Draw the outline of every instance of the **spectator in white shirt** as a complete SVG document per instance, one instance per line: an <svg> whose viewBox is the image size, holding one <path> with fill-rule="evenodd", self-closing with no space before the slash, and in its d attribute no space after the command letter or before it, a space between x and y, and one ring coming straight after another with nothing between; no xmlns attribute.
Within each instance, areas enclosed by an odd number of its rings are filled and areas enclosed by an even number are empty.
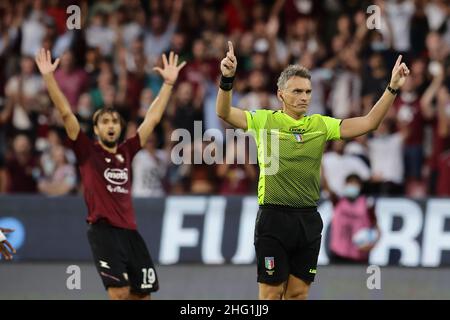
<svg viewBox="0 0 450 320"><path fill-rule="evenodd" d="M107 14L99 10L98 13L92 17L90 25L86 31L86 38L87 44L91 47L98 47L102 55L108 56L112 56L115 41L117 36L115 31L106 24Z"/></svg>
<svg viewBox="0 0 450 320"><path fill-rule="evenodd" d="M152 134L148 139L144 148L137 153L132 163L133 172L132 195L135 197L161 197L165 195L163 184L163 180L166 174L169 160L167 152L165 150L157 149L157 142L156 135Z"/></svg>
<svg viewBox="0 0 450 320"><path fill-rule="evenodd" d="M66 154L65 148L61 145L54 145L51 150L51 160L54 164L54 167L50 175L40 180L38 184L38 190L42 193L51 196L58 196L68 194L73 191L76 186L77 182L77 174L74 165L70 164L67 159Z"/></svg>
<svg viewBox="0 0 450 320"><path fill-rule="evenodd" d="M401 52L409 52L411 45L410 40L411 20L414 14L415 10L415 6L413 1L409 0L395 0L386 3L386 10L387 16L392 33L392 40L393 47L396 51Z"/></svg>
<svg viewBox="0 0 450 320"><path fill-rule="evenodd" d="M323 155L323 160L322 165L325 188L339 196L343 196L342 192L344 189L346 177L351 174L357 174L363 180L367 180L370 178L371 174L369 166L357 156L343 153L346 142L342 140L336 140L338 141L333 141L332 150L327 152Z"/></svg>
<svg viewBox="0 0 450 320"><path fill-rule="evenodd" d="M33 9L24 20L21 27L22 38L21 43L21 51L22 55L34 56L42 45L42 42L46 34L45 20L48 18L45 13L43 6L43 1L33 1Z"/></svg>
<svg viewBox="0 0 450 320"><path fill-rule="evenodd" d="M152 61L156 61L162 53L169 49L170 45L171 39L175 32L177 27L179 18L182 10L183 2L182 0L175 0L173 3L172 13L169 21L167 25L165 25L165 20L162 15L158 14L153 14L150 18L150 29L145 34L144 46L145 48L145 54L149 56Z"/></svg>
<svg viewBox="0 0 450 320"><path fill-rule="evenodd" d="M403 193L404 173L403 150L403 144L406 131L400 131L394 132L395 124L393 120L387 119L380 124L379 128L375 131L373 137L368 142L370 160L372 172L372 191L377 194L384 195L398 195Z"/></svg>

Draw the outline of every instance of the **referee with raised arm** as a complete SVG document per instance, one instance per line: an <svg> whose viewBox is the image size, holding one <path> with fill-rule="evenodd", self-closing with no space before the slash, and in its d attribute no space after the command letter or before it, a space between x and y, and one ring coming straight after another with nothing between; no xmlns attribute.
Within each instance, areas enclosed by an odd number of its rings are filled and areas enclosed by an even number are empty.
<svg viewBox="0 0 450 320"><path fill-rule="evenodd" d="M310 116L306 115L311 99L312 90L309 70L299 65L290 65L279 75L277 96L283 106L277 111L261 109L249 112L231 106L232 89L237 63L232 43L228 42L229 50L220 65L222 75L216 105L217 115L232 126L254 132L257 146L260 171L258 187L258 199L259 207L255 228L255 245L260 299L306 299L312 282L315 278L323 225L317 206L320 193L320 172L322 155L327 141L357 137L376 129L382 121L409 73L407 66L401 62L402 56L399 56L393 68L390 83L381 97L367 115L343 120L315 114ZM278 162L276 172L271 172L272 163L267 164L267 155L277 151L270 144L274 137L277 141L279 154L272 154L271 159Z"/></svg>

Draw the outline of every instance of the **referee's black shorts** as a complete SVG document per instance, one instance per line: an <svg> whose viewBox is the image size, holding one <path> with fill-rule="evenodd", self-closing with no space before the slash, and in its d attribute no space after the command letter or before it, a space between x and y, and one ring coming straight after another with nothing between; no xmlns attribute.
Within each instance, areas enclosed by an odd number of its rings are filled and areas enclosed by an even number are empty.
<svg viewBox="0 0 450 320"><path fill-rule="evenodd" d="M278 284L287 281L290 274L307 282L313 282L315 277L321 241L321 234L323 227L323 223L316 207L306 208L296 208L274 205L261 205L258 212L256 221L254 243L256 251L258 282L269 284Z"/></svg>
<svg viewBox="0 0 450 320"><path fill-rule="evenodd" d="M132 230L115 227L103 222L96 222L98 223L88 225L88 237L97 270L101 277L105 288L130 286L130 292L140 294L147 294L157 291L159 287L158 279L154 265L145 243L141 236L136 230Z"/></svg>

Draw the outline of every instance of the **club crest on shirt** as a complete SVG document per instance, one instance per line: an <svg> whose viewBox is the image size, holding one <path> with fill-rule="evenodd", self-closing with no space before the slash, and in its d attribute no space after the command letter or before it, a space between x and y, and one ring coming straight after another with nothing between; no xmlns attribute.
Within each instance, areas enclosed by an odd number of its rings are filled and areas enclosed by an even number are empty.
<svg viewBox="0 0 450 320"><path fill-rule="evenodd" d="M123 163L125 161L123 156L121 154L117 154L116 157L117 160Z"/></svg>

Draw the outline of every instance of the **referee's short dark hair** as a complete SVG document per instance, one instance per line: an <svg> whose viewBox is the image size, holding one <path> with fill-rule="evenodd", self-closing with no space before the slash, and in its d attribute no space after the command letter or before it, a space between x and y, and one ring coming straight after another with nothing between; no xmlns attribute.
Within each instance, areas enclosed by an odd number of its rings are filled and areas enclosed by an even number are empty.
<svg viewBox="0 0 450 320"><path fill-rule="evenodd" d="M286 83L290 78L294 77L298 77L305 78L309 80L311 80L311 76L309 70L306 68L300 65L290 65L284 69L280 75L277 82L277 86L279 90L285 89L284 88L286 84Z"/></svg>

